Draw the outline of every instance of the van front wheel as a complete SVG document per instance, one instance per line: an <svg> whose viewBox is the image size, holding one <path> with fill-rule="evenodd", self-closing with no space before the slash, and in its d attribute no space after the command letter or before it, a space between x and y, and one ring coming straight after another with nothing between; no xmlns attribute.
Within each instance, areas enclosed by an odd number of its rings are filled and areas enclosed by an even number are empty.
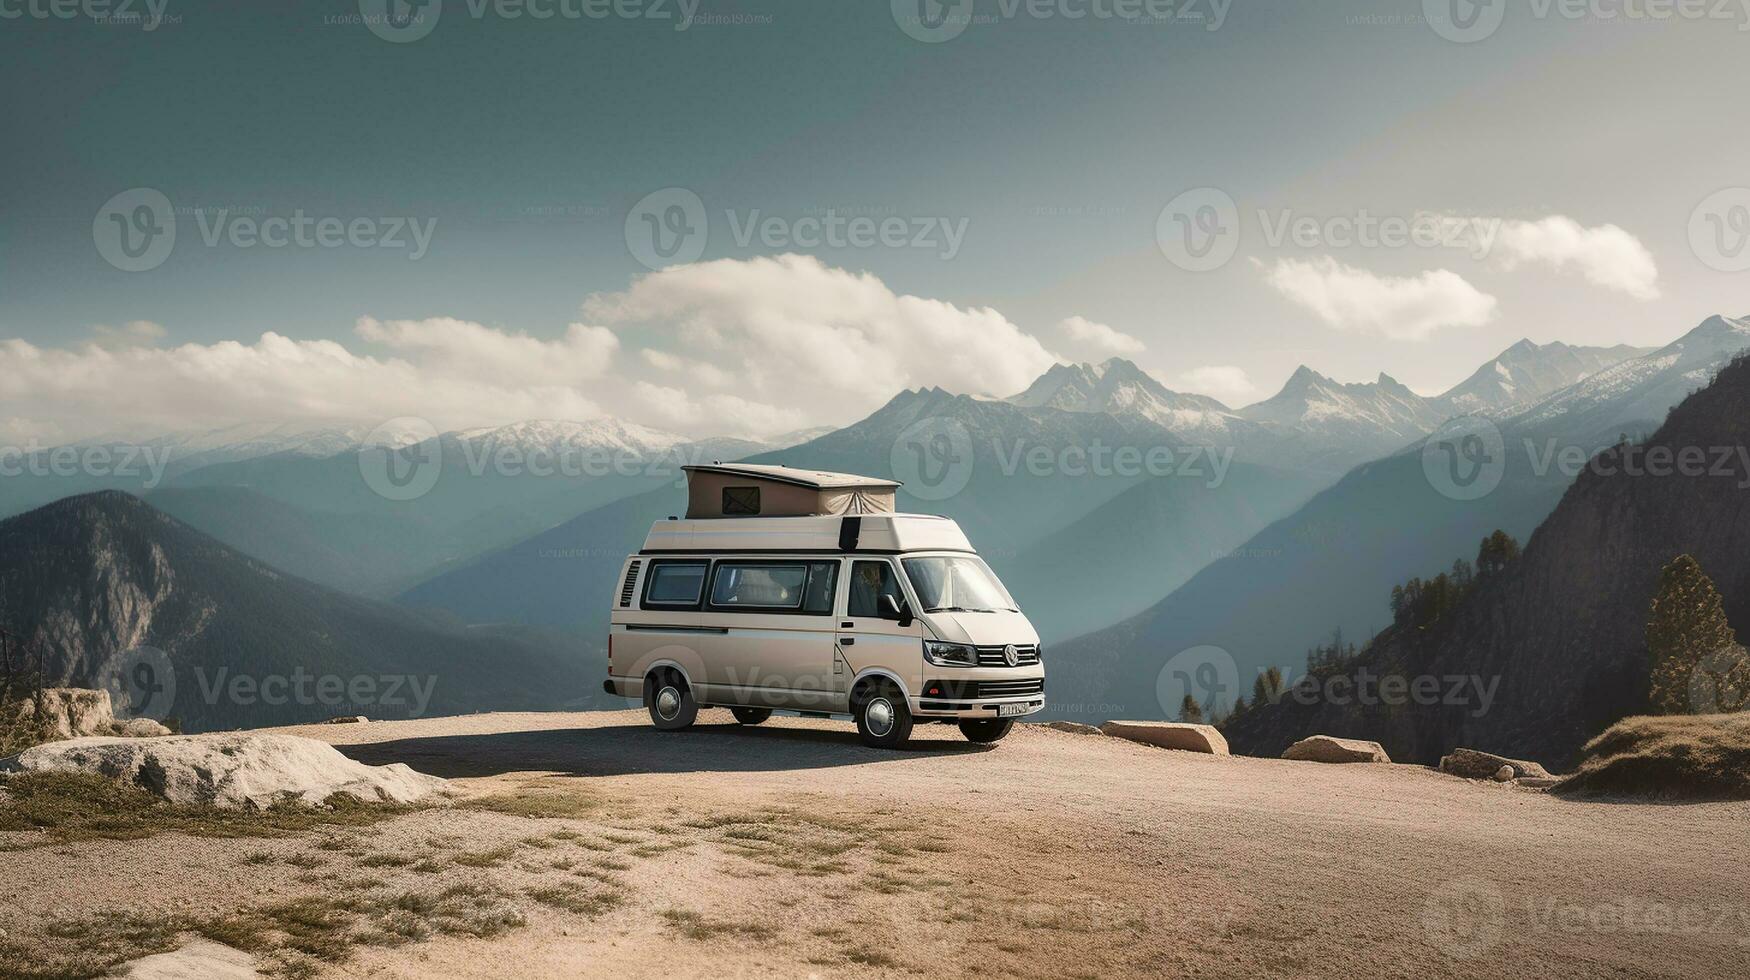
<svg viewBox="0 0 1750 980"><path fill-rule="evenodd" d="M968 740L975 743L993 743L1002 739L1011 731L1014 725L1014 718L996 719L964 720L959 723L959 728Z"/></svg>
<svg viewBox="0 0 1750 980"><path fill-rule="evenodd" d="M677 672L663 671L648 678L645 685L645 700L653 726L663 730L679 730L692 726L699 708L685 680Z"/></svg>
<svg viewBox="0 0 1750 980"><path fill-rule="evenodd" d="M863 743L871 747L893 749L905 744L911 733L913 722L906 700L896 687L884 683L867 692L858 702L855 713L859 735Z"/></svg>

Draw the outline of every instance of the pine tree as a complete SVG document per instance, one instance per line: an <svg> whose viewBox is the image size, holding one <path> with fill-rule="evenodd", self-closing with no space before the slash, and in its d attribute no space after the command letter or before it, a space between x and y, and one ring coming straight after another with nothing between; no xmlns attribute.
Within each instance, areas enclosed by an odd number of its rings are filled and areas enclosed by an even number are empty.
<svg viewBox="0 0 1750 980"><path fill-rule="evenodd" d="M1282 672L1279 667L1273 666L1261 672L1254 682L1253 695L1253 705L1258 706L1275 703L1280 698L1285 686Z"/></svg>
<svg viewBox="0 0 1750 980"><path fill-rule="evenodd" d="M1736 637L1725 616L1721 595L1693 557L1684 553L1664 567L1651 606L1646 638L1650 661L1649 709L1656 714L1679 714L1691 711L1689 681L1702 660L1737 647Z"/></svg>
<svg viewBox="0 0 1750 980"><path fill-rule="evenodd" d="M1476 572L1480 575L1491 575L1502 570L1520 556L1520 545L1514 538L1502 530L1498 529L1481 542L1476 563Z"/></svg>
<svg viewBox="0 0 1750 980"><path fill-rule="evenodd" d="M1190 694L1186 694L1183 699L1179 718L1180 722L1193 723L1202 723L1204 719L1203 711L1194 697Z"/></svg>

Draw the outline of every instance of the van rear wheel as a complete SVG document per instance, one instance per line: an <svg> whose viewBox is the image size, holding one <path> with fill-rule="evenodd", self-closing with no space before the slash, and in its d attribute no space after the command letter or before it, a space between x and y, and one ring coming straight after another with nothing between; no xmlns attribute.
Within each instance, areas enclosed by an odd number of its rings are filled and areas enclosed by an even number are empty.
<svg viewBox="0 0 1750 980"><path fill-rule="evenodd" d="M766 709L743 707L732 707L731 711L737 722L743 725L758 725L768 720L774 712L770 709Z"/></svg>
<svg viewBox="0 0 1750 980"><path fill-rule="evenodd" d="M971 742L984 744L999 741L1010 733L1014 725L1014 718L990 719L964 720L959 723L959 727L965 737Z"/></svg>
<svg viewBox="0 0 1750 980"><path fill-rule="evenodd" d="M913 720L904 695L893 684L882 684L867 691L857 702L854 713L860 738L865 745L878 748L897 749L908 741L913 725Z"/></svg>
<svg viewBox="0 0 1750 980"><path fill-rule="evenodd" d="M699 708L684 678L674 671L661 671L650 676L645 683L645 702L653 725L662 730L679 730L692 726Z"/></svg>

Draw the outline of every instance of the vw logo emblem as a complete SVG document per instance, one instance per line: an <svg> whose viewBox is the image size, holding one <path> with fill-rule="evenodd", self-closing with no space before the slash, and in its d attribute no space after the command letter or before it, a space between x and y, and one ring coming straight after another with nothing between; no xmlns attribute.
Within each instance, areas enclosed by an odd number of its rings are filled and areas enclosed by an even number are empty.
<svg viewBox="0 0 1750 980"><path fill-rule="evenodd" d="M1019 659L1019 652L1013 644L1009 644L1004 646L1003 653L1003 657L1006 664L1011 667L1017 666Z"/></svg>

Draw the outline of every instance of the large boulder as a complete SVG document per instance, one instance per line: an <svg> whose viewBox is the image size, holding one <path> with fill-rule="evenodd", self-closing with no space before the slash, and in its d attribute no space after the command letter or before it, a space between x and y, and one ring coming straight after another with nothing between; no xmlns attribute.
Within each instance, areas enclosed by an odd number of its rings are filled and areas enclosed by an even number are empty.
<svg viewBox="0 0 1750 980"><path fill-rule="evenodd" d="M1510 767L1513 774L1510 778L1515 779L1531 778L1538 779L1551 779L1551 774L1538 763L1513 759L1468 748L1457 748L1450 754L1443 756L1439 767L1440 771L1465 778L1483 780L1497 780L1502 767Z"/></svg>
<svg viewBox="0 0 1750 980"><path fill-rule="evenodd" d="M39 696L22 700L17 707L17 720L23 723L41 725L49 737L65 739L110 733L115 720L110 693L106 690L70 688L49 688L41 691Z"/></svg>
<svg viewBox="0 0 1750 980"><path fill-rule="evenodd" d="M91 773L133 783L173 803L264 808L287 800L318 805L337 793L368 802L412 803L446 791L447 781L416 772L405 765L369 766L351 760L323 741L281 734L235 732L145 739L90 737L35 746L0 762L0 771Z"/></svg>
<svg viewBox="0 0 1750 980"><path fill-rule="evenodd" d="M147 718L134 718L119 722L114 725L114 735L136 738L161 737L172 734L171 730L157 721Z"/></svg>
<svg viewBox="0 0 1750 980"><path fill-rule="evenodd" d="M1282 758L1290 760L1326 763L1389 763L1392 759L1378 742L1319 735L1314 735L1294 743L1283 753Z"/></svg>
<svg viewBox="0 0 1750 980"><path fill-rule="evenodd" d="M1146 721L1110 721L1099 727L1107 735L1165 748L1219 755L1230 755L1227 739L1214 727L1204 724Z"/></svg>

